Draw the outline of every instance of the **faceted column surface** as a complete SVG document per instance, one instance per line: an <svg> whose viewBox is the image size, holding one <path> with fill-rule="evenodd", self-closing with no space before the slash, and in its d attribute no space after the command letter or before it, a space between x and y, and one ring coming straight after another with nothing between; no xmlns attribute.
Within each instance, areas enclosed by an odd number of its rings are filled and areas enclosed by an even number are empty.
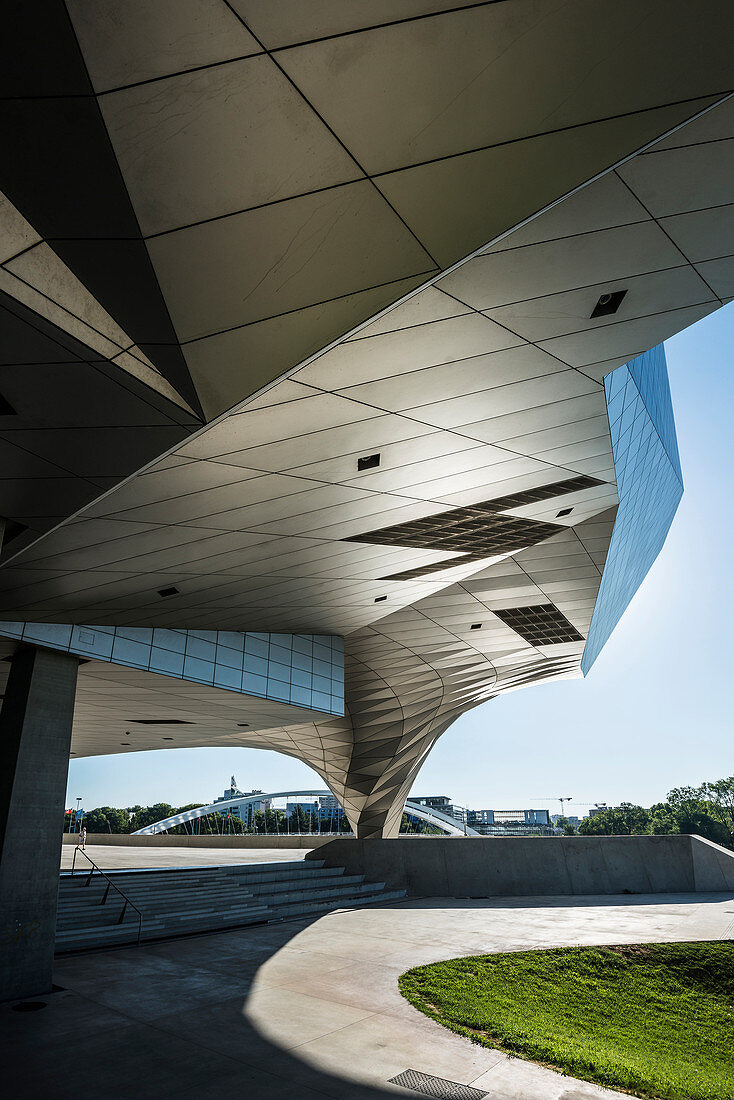
<svg viewBox="0 0 734 1100"><path fill-rule="evenodd" d="M66 654L27 647L14 654L0 718L0 1001L46 993L51 987L65 787L67 775L78 664L78 658Z"/></svg>

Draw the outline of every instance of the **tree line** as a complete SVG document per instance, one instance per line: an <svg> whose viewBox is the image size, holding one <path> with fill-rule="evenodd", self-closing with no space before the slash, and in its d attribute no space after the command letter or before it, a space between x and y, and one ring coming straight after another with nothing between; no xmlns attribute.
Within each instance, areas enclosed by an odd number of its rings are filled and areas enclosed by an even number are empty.
<svg viewBox="0 0 734 1100"><path fill-rule="evenodd" d="M174 826L167 830L168 835L189 835L194 828L199 835L220 835L224 834L245 835L273 835L293 833L310 834L332 832L351 832L351 826L341 810L325 816L297 805L288 817L283 809L268 809L254 813L250 827L235 814L213 812L192 823ZM164 803L149 806L133 806L125 808L101 806L84 814L84 824L89 833L129 834L165 819L204 805L200 803L177 807ZM441 830L403 814L401 832L441 834Z"/></svg>
<svg viewBox="0 0 734 1100"><path fill-rule="evenodd" d="M696 834L721 845L734 849L734 776L697 786L671 789L665 801L647 808L627 802L600 810L575 826L565 817L557 818L556 827L566 835ZM347 818L341 813L324 817L298 806L289 819L282 809L269 809L254 813L251 827L235 816L214 812L194 823L196 830L202 834L275 834L332 832L338 827L339 832L348 832L350 828ZM204 805L200 803L177 807L161 803L150 806L132 806L122 809L103 805L84 814L84 823L89 833L131 833L169 817ZM418 823L403 814L401 832L441 832L426 823ZM192 832L190 823L169 828L168 834L182 835Z"/></svg>
<svg viewBox="0 0 734 1100"><path fill-rule="evenodd" d="M298 806L289 818L283 809L270 809L254 812L250 827L236 815L216 811L187 824L170 827L166 832L170 835L188 835L194 829L202 835L227 833L236 835L263 834L312 833L350 830L349 822L342 813L321 816L316 812L310 812ZM102 806L84 813L84 824L89 833L129 834L165 819L206 804L198 803L177 807L164 803L149 806L132 806L125 808Z"/></svg>
<svg viewBox="0 0 734 1100"><path fill-rule="evenodd" d="M603 809L582 820L576 828L566 817L557 818L556 825L565 835L573 835L690 834L696 834L723 846L734 849L734 776L711 782L707 782L698 787L685 787L675 788L669 792L665 801L647 808L627 802Z"/></svg>

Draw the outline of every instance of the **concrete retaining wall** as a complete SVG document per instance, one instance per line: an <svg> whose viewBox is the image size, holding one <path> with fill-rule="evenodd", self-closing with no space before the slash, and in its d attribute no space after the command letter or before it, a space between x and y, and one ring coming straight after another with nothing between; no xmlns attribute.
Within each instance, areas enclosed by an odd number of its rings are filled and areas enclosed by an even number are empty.
<svg viewBox="0 0 734 1100"><path fill-rule="evenodd" d="M311 849L328 843L332 839L328 836L308 835L299 836L217 835L170 835L162 834L137 836L129 834L87 833L87 847L92 848L96 845L115 846L199 848L244 849ZM68 845L76 845L78 838L77 833L63 834L63 844Z"/></svg>
<svg viewBox="0 0 734 1100"><path fill-rule="evenodd" d="M734 853L693 835L634 836L478 838L443 837L379 840L331 839L310 857L326 861L326 866L344 866L348 873L362 873L370 880L384 881L392 888L403 888L411 896L458 897L586 895L734 891Z"/></svg>

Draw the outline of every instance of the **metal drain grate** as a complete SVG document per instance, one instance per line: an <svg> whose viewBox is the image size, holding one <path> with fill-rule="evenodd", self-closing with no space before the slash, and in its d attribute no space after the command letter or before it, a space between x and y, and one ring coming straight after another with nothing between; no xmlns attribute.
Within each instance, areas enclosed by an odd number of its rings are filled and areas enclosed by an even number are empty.
<svg viewBox="0 0 734 1100"><path fill-rule="evenodd" d="M407 1069L389 1080L389 1082L415 1091L424 1095L444 1100L480 1100L488 1095L488 1093L464 1084L436 1077L411 1069Z"/></svg>

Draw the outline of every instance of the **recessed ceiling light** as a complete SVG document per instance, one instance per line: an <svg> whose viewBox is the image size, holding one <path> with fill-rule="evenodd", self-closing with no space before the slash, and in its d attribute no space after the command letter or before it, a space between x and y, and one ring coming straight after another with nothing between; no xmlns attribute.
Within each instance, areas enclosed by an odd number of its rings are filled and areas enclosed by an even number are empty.
<svg viewBox="0 0 734 1100"><path fill-rule="evenodd" d="M604 293L600 296L591 315L591 319L614 314L617 312L627 292L626 288L622 290Z"/></svg>
<svg viewBox="0 0 734 1100"><path fill-rule="evenodd" d="M174 740L174 738L169 736L165 736L161 738L163 739L162 740L170 741Z"/></svg>
<svg viewBox="0 0 734 1100"><path fill-rule="evenodd" d="M382 602L387 600L387 596L385 595L381 595L383 596L376 597L374 601L375 602Z"/></svg>
<svg viewBox="0 0 734 1100"><path fill-rule="evenodd" d="M157 591L160 597L169 597L179 593L179 590L175 587L171 586Z"/></svg>
<svg viewBox="0 0 734 1100"><path fill-rule="evenodd" d="M569 507L560 510L555 517L558 518L568 515L573 511L573 507Z"/></svg>
<svg viewBox="0 0 734 1100"><path fill-rule="evenodd" d="M358 472L374 468L379 467L380 463L380 453L360 457L357 462L357 466Z"/></svg>
<svg viewBox="0 0 734 1100"><path fill-rule="evenodd" d="M482 625L481 623L476 623L471 625L470 629L473 630L481 629Z"/></svg>
<svg viewBox="0 0 734 1100"><path fill-rule="evenodd" d="M249 728L249 723L239 723L236 725L240 728Z"/></svg>

